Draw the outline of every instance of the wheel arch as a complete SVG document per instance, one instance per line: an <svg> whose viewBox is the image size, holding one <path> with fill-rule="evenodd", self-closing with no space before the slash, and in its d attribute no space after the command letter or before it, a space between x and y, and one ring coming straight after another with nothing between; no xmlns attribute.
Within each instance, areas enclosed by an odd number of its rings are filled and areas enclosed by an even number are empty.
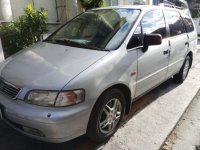
<svg viewBox="0 0 200 150"><path fill-rule="evenodd" d="M121 84L117 84L112 86L107 90L114 88L119 89L123 94L125 98L126 104L125 112L126 114L129 113L131 105L131 92L129 88L130 87L125 86L127 85Z"/></svg>
<svg viewBox="0 0 200 150"><path fill-rule="evenodd" d="M95 103L96 104L102 95L106 92L112 89L119 89L123 94L125 98L126 104L125 113L127 114L129 112L131 105L131 92L128 86L122 83L118 83L120 84L116 84L109 87L104 90L100 95ZM94 109L95 104L93 107Z"/></svg>
<svg viewBox="0 0 200 150"><path fill-rule="evenodd" d="M96 119L95 111L97 110L99 102L100 103L102 102L100 101L102 97L102 96L106 96L104 94L110 90L114 89L115 90L120 90L124 96L125 98L125 114L129 112L131 104L131 93L130 89L126 85L122 83L123 84L118 83L120 84L116 84L111 86L107 88L101 92L100 97L99 95L95 103L94 104L91 112L90 115L87 127L86 135L91 138L91 136L94 140L93 134L92 136L94 128L97 128L93 121L94 121L94 116Z"/></svg>

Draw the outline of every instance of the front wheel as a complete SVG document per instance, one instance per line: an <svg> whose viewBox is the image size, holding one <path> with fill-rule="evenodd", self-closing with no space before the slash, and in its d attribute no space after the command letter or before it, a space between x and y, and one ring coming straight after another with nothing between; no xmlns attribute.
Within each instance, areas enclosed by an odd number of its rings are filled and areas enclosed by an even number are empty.
<svg viewBox="0 0 200 150"><path fill-rule="evenodd" d="M188 74L189 70L191 66L191 59L188 55L185 60L183 65L178 74L174 75L173 80L174 78L174 81L178 83L182 83L186 78Z"/></svg>
<svg viewBox="0 0 200 150"><path fill-rule="evenodd" d="M99 99L95 105L91 115L88 127L87 135L93 140L99 142L107 140L114 134L118 127L123 117L125 110L125 100L124 96L120 90L116 89L111 89L103 94Z"/></svg>

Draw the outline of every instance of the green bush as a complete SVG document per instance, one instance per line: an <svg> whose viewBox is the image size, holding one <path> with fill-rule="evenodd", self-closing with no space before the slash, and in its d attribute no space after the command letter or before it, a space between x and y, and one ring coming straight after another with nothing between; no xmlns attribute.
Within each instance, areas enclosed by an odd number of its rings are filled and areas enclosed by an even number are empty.
<svg viewBox="0 0 200 150"><path fill-rule="evenodd" d="M47 32L47 27L46 23L47 17L47 12L42 8L39 10L37 10L30 4L24 9L25 15L18 17L18 19L14 22L12 22L6 25L0 25L0 36L1 38L4 51L5 57L7 57L17 52L22 49L27 47L35 43L40 40L40 35Z"/></svg>
<svg viewBox="0 0 200 150"><path fill-rule="evenodd" d="M191 9L192 18L200 18L200 9Z"/></svg>

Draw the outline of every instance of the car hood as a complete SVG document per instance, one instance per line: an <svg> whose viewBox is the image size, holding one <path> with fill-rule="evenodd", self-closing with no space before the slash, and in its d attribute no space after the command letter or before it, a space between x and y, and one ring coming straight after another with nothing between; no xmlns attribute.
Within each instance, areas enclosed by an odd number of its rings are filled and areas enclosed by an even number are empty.
<svg viewBox="0 0 200 150"><path fill-rule="evenodd" d="M3 62L0 66L0 74L3 79L11 83L16 86L21 88L26 87L33 89L59 90L75 77L90 66L100 59L108 53L107 51L102 51L92 50L80 48L70 47L61 45L46 43L38 43L33 46L18 53L10 57Z"/></svg>

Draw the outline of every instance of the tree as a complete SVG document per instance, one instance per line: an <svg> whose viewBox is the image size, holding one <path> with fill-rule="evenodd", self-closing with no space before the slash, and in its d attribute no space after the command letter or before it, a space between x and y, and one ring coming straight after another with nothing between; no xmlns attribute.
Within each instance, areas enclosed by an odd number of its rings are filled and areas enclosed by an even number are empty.
<svg viewBox="0 0 200 150"><path fill-rule="evenodd" d="M103 0L80 0L84 9L87 10L93 8L95 8L100 7L105 5L105 1Z"/></svg>
<svg viewBox="0 0 200 150"><path fill-rule="evenodd" d="M200 1L198 0L185 0L188 2L189 8L191 12L193 18L199 18L200 16Z"/></svg>
<svg viewBox="0 0 200 150"><path fill-rule="evenodd" d="M189 4L193 1L195 0L186 0L188 3Z"/></svg>

